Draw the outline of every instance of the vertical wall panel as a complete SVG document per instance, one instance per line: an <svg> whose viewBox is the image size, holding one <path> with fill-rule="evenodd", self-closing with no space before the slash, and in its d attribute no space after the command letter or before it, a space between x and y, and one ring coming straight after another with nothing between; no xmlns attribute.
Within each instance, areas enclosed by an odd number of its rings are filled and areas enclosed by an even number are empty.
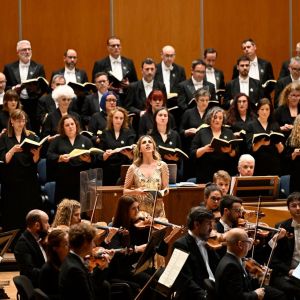
<svg viewBox="0 0 300 300"><path fill-rule="evenodd" d="M257 42L257 52L259 56L272 62L275 77L278 76L281 63L289 57L289 8L288 1L274 0L246 0L242 2L238 0L223 1L217 0L204 0L204 47L214 47L219 51L218 67L225 71L225 80L231 79L232 73L232 67L242 52L240 46L242 40L251 36Z"/></svg>
<svg viewBox="0 0 300 300"><path fill-rule="evenodd" d="M33 58L44 65L46 70L48 79L52 71L63 66L63 53L68 48L73 48L77 50L79 59L78 64L78 68L85 68L91 81L91 73L94 61L102 57L106 54L106 40L109 33L109 0L78 0L74 1L68 0L23 0L23 38L29 39L32 43L33 51Z"/></svg>
<svg viewBox="0 0 300 300"><path fill-rule="evenodd" d="M191 61L199 56L200 52L200 22L199 18L200 10L199 0L191 0L187 1L177 0L150 0L146 1L126 0L114 0L115 32L122 39L123 51L124 55L134 59L139 77L140 77L140 63L146 57L153 57L158 63L160 60L160 54L161 48L165 45L170 44L174 46L176 50L176 62L184 66L189 74Z"/></svg>
<svg viewBox="0 0 300 300"><path fill-rule="evenodd" d="M299 24L300 16L300 1L298 0L294 0L292 1L293 11L292 15L293 21L293 41L292 40L293 53L294 55L294 51L296 43L300 42L300 28Z"/></svg>

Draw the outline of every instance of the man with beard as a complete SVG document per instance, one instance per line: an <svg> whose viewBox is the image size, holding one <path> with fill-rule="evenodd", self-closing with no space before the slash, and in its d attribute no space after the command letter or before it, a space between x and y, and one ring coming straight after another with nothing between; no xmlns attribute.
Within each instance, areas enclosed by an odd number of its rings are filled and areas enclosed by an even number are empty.
<svg viewBox="0 0 300 300"><path fill-rule="evenodd" d="M36 209L29 212L26 217L26 225L27 227L18 240L14 249L14 253L21 275L27 276L32 282L34 287L38 287L39 278L40 270L43 265L46 261L46 254L43 248L42 244L48 233L49 227L49 218L47 214L40 210Z"/></svg>
<svg viewBox="0 0 300 300"><path fill-rule="evenodd" d="M241 56L237 61L238 78L237 77L226 84L224 101L225 101L223 105L224 109L228 109L235 96L239 93L245 93L249 97L252 107L255 108L255 104L263 97L264 93L261 85L259 81L250 77L249 78L250 64L250 59L246 56Z"/></svg>

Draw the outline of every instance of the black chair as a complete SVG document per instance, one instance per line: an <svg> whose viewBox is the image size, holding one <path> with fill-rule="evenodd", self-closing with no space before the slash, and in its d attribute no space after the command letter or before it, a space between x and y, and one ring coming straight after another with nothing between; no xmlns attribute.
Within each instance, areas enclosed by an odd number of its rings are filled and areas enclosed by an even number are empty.
<svg viewBox="0 0 300 300"><path fill-rule="evenodd" d="M39 288L35 288L34 291L34 299L37 300L49 300L49 297L40 289Z"/></svg>
<svg viewBox="0 0 300 300"><path fill-rule="evenodd" d="M14 283L17 289L17 300L34 300L34 288L32 283L29 278L24 275L14 276L13 279Z"/></svg>
<svg viewBox="0 0 300 300"><path fill-rule="evenodd" d="M130 286L128 283L122 282L115 282L111 283L111 299L114 300L128 300L133 299L132 291Z"/></svg>
<svg viewBox="0 0 300 300"><path fill-rule="evenodd" d="M217 299L215 287L215 282L208 278L205 278L204 281L204 285L207 291L207 300L213 300Z"/></svg>

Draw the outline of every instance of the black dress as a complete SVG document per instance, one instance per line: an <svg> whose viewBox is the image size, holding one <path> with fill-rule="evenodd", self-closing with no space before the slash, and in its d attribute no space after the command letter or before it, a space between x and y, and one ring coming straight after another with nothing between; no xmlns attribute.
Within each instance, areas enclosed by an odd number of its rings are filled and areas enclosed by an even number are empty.
<svg viewBox="0 0 300 300"><path fill-rule="evenodd" d="M97 140L100 136L99 131L101 131L101 132L106 128L107 120L107 115L104 111L100 111L93 114L89 122L88 126L88 130L93 133L92 140L95 146L99 147L99 141L97 144Z"/></svg>
<svg viewBox="0 0 300 300"><path fill-rule="evenodd" d="M0 132L4 129L6 129L8 124L9 118L9 112L7 111L0 111Z"/></svg>
<svg viewBox="0 0 300 300"><path fill-rule="evenodd" d="M281 168L280 164L281 160L281 156L278 151L275 145L271 144L267 146L262 146L255 152L252 151L252 142L253 134L260 133L269 133L272 131L279 132L280 130L279 126L277 122L268 123L267 129L265 130L257 118L248 124L247 135L247 141L248 149L253 157L255 158L255 163L254 176L262 176L275 175L280 176L281 172Z"/></svg>
<svg viewBox="0 0 300 300"><path fill-rule="evenodd" d="M121 165L127 165L133 162L125 155L121 153L116 153L112 155L106 160L102 162L103 172L103 185L116 185L117 181L120 176ZM128 146L132 145L135 141L136 136L133 130L129 129L121 129L120 134L117 139L113 130L107 129L103 131L100 142L100 149L105 150L111 149L115 149L121 147Z"/></svg>
<svg viewBox="0 0 300 300"><path fill-rule="evenodd" d="M197 149L206 145L210 144L213 137L212 131L210 127L206 127L199 130L194 138L192 142L191 149L191 159L195 160L196 175L196 179L197 183L204 183L211 182L213 178L214 173L219 170L223 170L227 171L230 175L234 175L236 172L236 168L237 162L235 157L231 157L228 153L212 152L203 154L200 158L196 158ZM234 139L233 132L229 129L223 126L220 137L221 139L230 140Z"/></svg>
<svg viewBox="0 0 300 300"><path fill-rule="evenodd" d="M55 192L55 200L58 204L63 198L67 198L76 200L80 201L80 172L86 170L90 168L92 164L83 161L78 157L73 158L67 163L62 162L58 162L59 156L63 154L68 154L74 149L89 149L93 146L91 140L86 137L81 135L77 135L73 145L70 142L68 137L58 136L50 143L49 148L47 154L47 166L49 170L54 175L54 179L56 183Z"/></svg>
<svg viewBox="0 0 300 300"><path fill-rule="evenodd" d="M5 163L5 155L14 145L19 144L15 136L9 138L6 133L0 137L0 160L4 163L1 163L1 179L2 183L1 188L1 207L3 226L4 230L7 230L19 228L24 228L26 215L31 209L41 208L41 201L40 188L37 176L37 165L33 160L33 155L27 151L20 152L14 154L9 163ZM37 137L31 134L28 136L22 133L21 142L26 138L27 138L37 141Z"/></svg>
<svg viewBox="0 0 300 300"><path fill-rule="evenodd" d="M48 296L50 300L58 300L62 298L60 298L59 289L59 269L53 266L53 264L46 262L43 266L40 271L39 286L40 289Z"/></svg>

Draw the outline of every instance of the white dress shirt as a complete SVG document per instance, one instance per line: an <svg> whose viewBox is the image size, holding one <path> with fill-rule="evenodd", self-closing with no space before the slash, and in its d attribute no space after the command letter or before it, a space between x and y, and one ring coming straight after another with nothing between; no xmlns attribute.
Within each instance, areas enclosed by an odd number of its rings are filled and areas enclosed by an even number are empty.
<svg viewBox="0 0 300 300"><path fill-rule="evenodd" d="M162 71L163 79L166 89L167 94L171 93L170 92L170 76L172 69L173 71L173 67L172 65L169 67L165 65L163 61L162 62Z"/></svg>
<svg viewBox="0 0 300 300"><path fill-rule="evenodd" d="M66 81L66 84L70 82L75 82L75 83L77 82L76 77L75 68L72 69L72 70L65 68L64 76Z"/></svg>
<svg viewBox="0 0 300 300"><path fill-rule="evenodd" d="M20 61L19 64L19 68L21 83L22 83L27 80L28 76L29 68L30 64L30 60L28 63L24 64L24 63ZM26 89L22 89L20 96L24 99L28 99L29 97Z"/></svg>
<svg viewBox="0 0 300 300"><path fill-rule="evenodd" d="M204 87L203 86L203 80L201 81L196 81L192 76L192 81L196 91L200 88Z"/></svg>
<svg viewBox="0 0 300 300"><path fill-rule="evenodd" d="M254 57L256 58L252 61L250 63L249 77L259 80L260 80L259 68L258 63L257 57Z"/></svg>
<svg viewBox="0 0 300 300"><path fill-rule="evenodd" d="M116 76L118 79L122 79L123 77L122 67L121 60L121 56L120 56L116 59L111 56L109 56L111 65L112 71Z"/></svg>
<svg viewBox="0 0 300 300"><path fill-rule="evenodd" d="M153 80L149 83L144 80L144 78L142 78L143 83L145 91L146 97L147 99L149 95L153 89L153 82L154 82Z"/></svg>
<svg viewBox="0 0 300 300"><path fill-rule="evenodd" d="M3 98L5 93L3 92L4 93L0 93L0 105L3 105Z"/></svg>
<svg viewBox="0 0 300 300"><path fill-rule="evenodd" d="M293 220L291 226L294 227L294 234L295 242L293 256L292 260L292 264L291 268L293 268L297 267L300 262L300 224Z"/></svg>
<svg viewBox="0 0 300 300"><path fill-rule="evenodd" d="M214 68L208 68L207 66L206 71L206 77L207 81L213 84L214 84L216 91L217 89L216 80L215 76L215 72Z"/></svg>
<svg viewBox="0 0 300 300"><path fill-rule="evenodd" d="M249 95L249 76L245 79L244 79L239 76L240 91L241 93L245 93L248 97Z"/></svg>

